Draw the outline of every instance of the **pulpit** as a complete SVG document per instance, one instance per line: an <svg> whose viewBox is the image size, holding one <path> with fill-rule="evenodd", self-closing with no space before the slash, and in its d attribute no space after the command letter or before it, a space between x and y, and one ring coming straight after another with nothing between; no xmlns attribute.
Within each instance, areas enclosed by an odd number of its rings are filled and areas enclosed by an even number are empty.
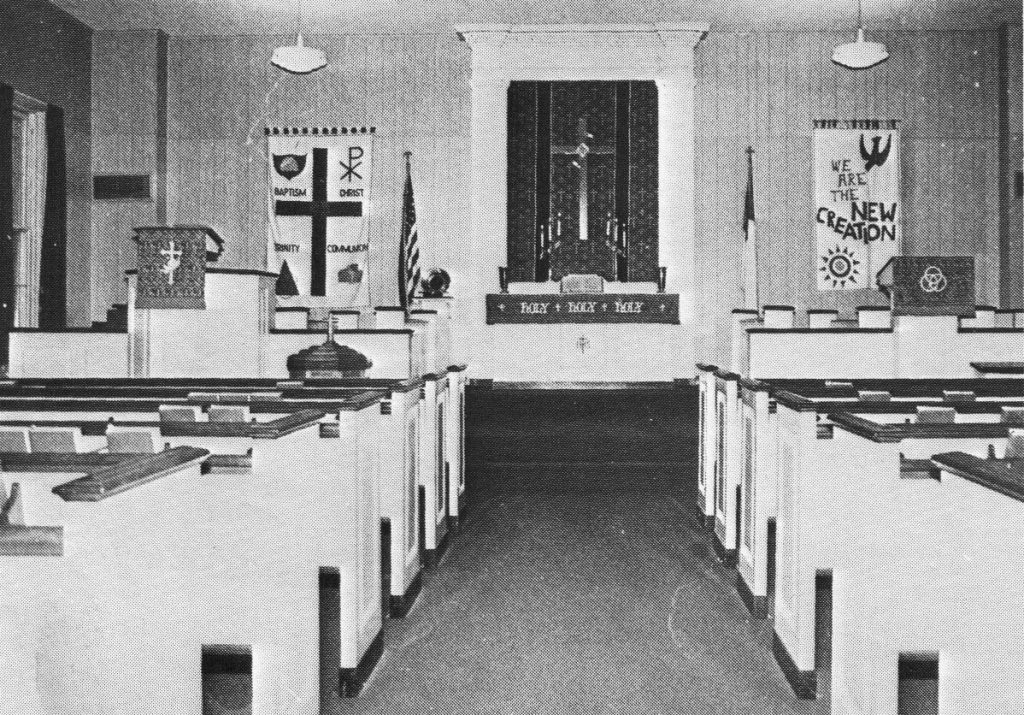
<svg viewBox="0 0 1024 715"><path fill-rule="evenodd" d="M127 271L128 291L129 375L133 377L185 377L199 375L238 377L260 374L273 310L275 274L264 270L205 266L203 308L157 308L140 306L139 271Z"/></svg>

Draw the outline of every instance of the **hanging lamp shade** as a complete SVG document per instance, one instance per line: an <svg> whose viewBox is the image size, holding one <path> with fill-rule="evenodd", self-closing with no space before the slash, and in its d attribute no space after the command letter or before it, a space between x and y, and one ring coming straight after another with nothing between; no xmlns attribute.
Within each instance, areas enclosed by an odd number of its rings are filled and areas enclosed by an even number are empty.
<svg viewBox="0 0 1024 715"><path fill-rule="evenodd" d="M890 56L884 44L865 40L863 27L858 27L856 41L837 46L834 50L832 57L832 61L841 66L851 69L866 69L881 63Z"/></svg>
<svg viewBox="0 0 1024 715"><path fill-rule="evenodd" d="M272 64L288 72L295 74L308 74L324 67L327 63L326 55L322 50L305 46L302 34L299 31L295 45L283 46L274 50L271 60Z"/></svg>

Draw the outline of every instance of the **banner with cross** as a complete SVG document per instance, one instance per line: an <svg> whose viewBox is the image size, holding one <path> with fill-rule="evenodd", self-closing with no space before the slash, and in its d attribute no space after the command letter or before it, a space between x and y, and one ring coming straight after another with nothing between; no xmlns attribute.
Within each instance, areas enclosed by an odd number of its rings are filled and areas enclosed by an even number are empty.
<svg viewBox="0 0 1024 715"><path fill-rule="evenodd" d="M374 136L370 133L339 134L337 130L295 130L268 134L269 178L269 230L268 267L279 274L276 286L276 295L326 297L332 306L368 306L369 211L371 190L371 168Z"/></svg>

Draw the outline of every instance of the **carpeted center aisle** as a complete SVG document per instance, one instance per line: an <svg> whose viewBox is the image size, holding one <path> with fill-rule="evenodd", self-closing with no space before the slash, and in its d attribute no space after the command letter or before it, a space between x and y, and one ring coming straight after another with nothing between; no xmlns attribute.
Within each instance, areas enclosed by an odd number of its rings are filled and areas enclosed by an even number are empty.
<svg viewBox="0 0 1024 715"><path fill-rule="evenodd" d="M387 622L384 657L363 695L338 706L342 713L560 713L583 714L827 713L824 702L797 701L771 658L769 624L750 620L733 587L734 574L716 564L705 535L698 527L693 504L696 463L695 391L687 388L655 391L511 391L471 390L467 403L467 422L470 517L442 563L426 574L421 598L406 620Z"/></svg>

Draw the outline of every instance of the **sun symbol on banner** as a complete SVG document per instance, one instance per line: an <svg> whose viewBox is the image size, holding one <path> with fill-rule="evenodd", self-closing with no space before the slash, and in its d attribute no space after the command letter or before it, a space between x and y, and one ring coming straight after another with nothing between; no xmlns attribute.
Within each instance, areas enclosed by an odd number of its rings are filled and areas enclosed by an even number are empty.
<svg viewBox="0 0 1024 715"><path fill-rule="evenodd" d="M849 248L837 246L833 249L830 249L827 255L822 257L823 264L820 269L825 274L826 280L832 280L832 288L845 288L848 283L856 283L859 275L858 267L860 263Z"/></svg>

